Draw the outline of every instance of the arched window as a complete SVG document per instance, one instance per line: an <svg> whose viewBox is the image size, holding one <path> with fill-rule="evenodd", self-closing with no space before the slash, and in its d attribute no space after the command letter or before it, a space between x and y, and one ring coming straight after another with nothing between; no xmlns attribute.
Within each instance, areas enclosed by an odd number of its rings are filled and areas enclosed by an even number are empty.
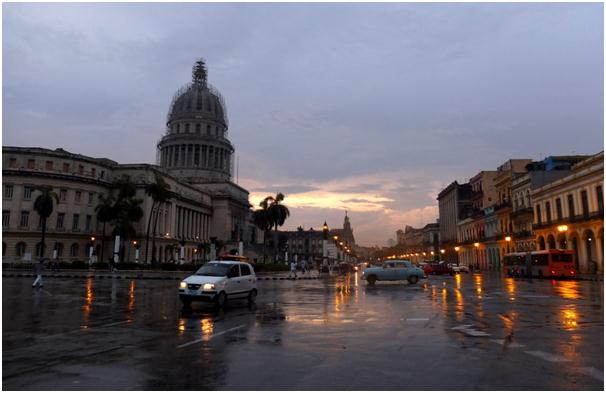
<svg viewBox="0 0 606 393"><path fill-rule="evenodd" d="M73 243L70 248L70 257L77 257L78 255L79 250L79 246L77 243Z"/></svg>
<svg viewBox="0 0 606 393"><path fill-rule="evenodd" d="M26 243L22 242L20 242L16 244L15 252L16 250L16 256L21 257L23 257L26 251Z"/></svg>
<svg viewBox="0 0 606 393"><path fill-rule="evenodd" d="M63 243L56 243L55 248L55 249L57 252L57 257L59 258L63 256L64 247Z"/></svg>
<svg viewBox="0 0 606 393"><path fill-rule="evenodd" d="M46 244L42 247L42 243L40 242L39 241L36 245L36 248L35 253L36 251L36 256L40 256L41 254L40 252L41 248L42 248L44 252L46 249Z"/></svg>

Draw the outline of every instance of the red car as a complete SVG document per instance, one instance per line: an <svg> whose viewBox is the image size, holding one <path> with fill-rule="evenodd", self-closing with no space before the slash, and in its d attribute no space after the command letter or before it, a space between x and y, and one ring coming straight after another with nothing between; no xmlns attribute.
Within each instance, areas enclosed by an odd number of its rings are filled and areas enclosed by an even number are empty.
<svg viewBox="0 0 606 393"><path fill-rule="evenodd" d="M431 263L424 266L423 269L426 275L437 275L448 274L452 275L454 274L454 270L445 263Z"/></svg>

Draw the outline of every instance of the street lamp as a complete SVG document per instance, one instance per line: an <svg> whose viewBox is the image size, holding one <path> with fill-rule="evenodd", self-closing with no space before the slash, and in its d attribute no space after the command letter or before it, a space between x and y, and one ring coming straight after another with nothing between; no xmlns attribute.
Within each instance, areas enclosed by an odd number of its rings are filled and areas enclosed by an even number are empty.
<svg viewBox="0 0 606 393"><path fill-rule="evenodd" d="M327 243L329 228L326 222L326 220L323 225L323 267L326 267L328 264L328 257L327 253L328 253L327 247Z"/></svg>
<svg viewBox="0 0 606 393"><path fill-rule="evenodd" d="M455 246L454 249L457 253L460 249L460 247L459 246Z"/></svg>
<svg viewBox="0 0 606 393"><path fill-rule="evenodd" d="M140 252L140 245L135 239L132 243L135 248L135 262L137 263L139 262Z"/></svg>
<svg viewBox="0 0 606 393"><path fill-rule="evenodd" d="M94 262L93 259L94 247L95 237L93 236L90 237L91 244L89 252L89 265L90 265Z"/></svg>
<svg viewBox="0 0 606 393"><path fill-rule="evenodd" d="M506 236L505 239L505 240L507 243L507 253L511 252L510 251L510 247L509 246L512 239L510 236Z"/></svg>
<svg viewBox="0 0 606 393"><path fill-rule="evenodd" d="M480 244L477 242L473 244L476 250L476 268L479 269L479 248Z"/></svg>

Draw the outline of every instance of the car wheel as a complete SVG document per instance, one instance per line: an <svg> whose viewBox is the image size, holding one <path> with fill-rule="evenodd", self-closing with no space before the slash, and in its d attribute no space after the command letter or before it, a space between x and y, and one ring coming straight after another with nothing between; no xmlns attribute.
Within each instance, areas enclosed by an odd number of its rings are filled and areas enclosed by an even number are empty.
<svg viewBox="0 0 606 393"><path fill-rule="evenodd" d="M412 284L416 284L418 281L418 277L414 275L408 278L409 283Z"/></svg>
<svg viewBox="0 0 606 393"><path fill-rule="evenodd" d="M226 296L225 292L220 292L217 296L215 300L215 305L219 308L220 308L224 307L227 300L227 296Z"/></svg>
<svg viewBox="0 0 606 393"><path fill-rule="evenodd" d="M257 295L257 291L258 290L254 289L252 290L251 290L248 296L248 303L250 304L255 303Z"/></svg>
<svg viewBox="0 0 606 393"><path fill-rule="evenodd" d="M374 285L377 280L377 277L374 275L372 275L368 277L367 280L370 285Z"/></svg>

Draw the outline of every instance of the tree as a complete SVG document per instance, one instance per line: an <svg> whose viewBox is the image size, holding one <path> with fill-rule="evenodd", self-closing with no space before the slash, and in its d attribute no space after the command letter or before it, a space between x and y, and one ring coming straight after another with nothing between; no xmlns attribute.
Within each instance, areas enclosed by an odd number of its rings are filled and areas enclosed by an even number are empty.
<svg viewBox="0 0 606 393"><path fill-rule="evenodd" d="M108 196L102 195L99 196L99 204L95 207L96 215L98 221L103 223L102 236L102 242L101 249L100 262L103 262L104 250L104 246L106 235L106 224L112 220L114 216L114 210L113 208L114 198L112 194L106 195Z"/></svg>
<svg viewBox="0 0 606 393"><path fill-rule="evenodd" d="M274 227L275 232L277 233L279 227L283 225L290 214L289 208L282 204L285 197L283 193L278 193L275 198L272 198L268 210L269 215L271 223ZM275 241L275 254L277 260L278 250L278 245L279 241Z"/></svg>
<svg viewBox="0 0 606 393"><path fill-rule="evenodd" d="M259 204L260 208L254 211L252 216L253 222L259 229L263 231L263 260L265 264L266 258L266 246L267 232L271 230L272 222L270 218L269 209L270 204L274 197L267 197Z"/></svg>
<svg viewBox="0 0 606 393"><path fill-rule="evenodd" d="M117 190L117 194L113 208L113 213L112 222L114 225L113 236L120 236L122 243L126 239L131 238L136 236L136 231L134 224L139 222L143 215L143 211L141 207L143 200L139 198L135 198L136 192L136 185L132 182L128 176L126 176L115 181L112 186L112 190Z"/></svg>
<svg viewBox="0 0 606 393"><path fill-rule="evenodd" d="M165 179L157 174L155 176L155 182L148 184L145 190L147 195L151 197L153 201L147 225L145 251L145 262L149 263L148 253L148 249L151 225L153 220L152 241L152 257L151 262L155 265L156 259L155 249L156 231L158 216L158 211L156 211L154 215L154 209L159 210L160 206L169 200L170 193L168 184L163 180Z"/></svg>
<svg viewBox="0 0 606 393"><path fill-rule="evenodd" d="M42 230L40 248L40 259L43 259L44 253L44 244L46 232L46 223L48 218L52 213L54 208L53 199L58 203L59 199L57 194L53 191L51 186L41 186L36 188L37 192L38 191L42 193L35 200L33 205L34 209L39 215L41 218Z"/></svg>

